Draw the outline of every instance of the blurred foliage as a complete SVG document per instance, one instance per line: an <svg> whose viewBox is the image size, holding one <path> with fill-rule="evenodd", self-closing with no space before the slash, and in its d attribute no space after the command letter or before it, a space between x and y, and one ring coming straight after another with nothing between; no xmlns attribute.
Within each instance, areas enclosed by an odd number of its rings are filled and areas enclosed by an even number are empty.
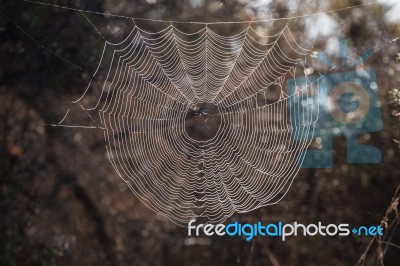
<svg viewBox="0 0 400 266"><path fill-rule="evenodd" d="M400 104L400 89L394 88L389 92L393 95L394 102L397 104Z"/></svg>

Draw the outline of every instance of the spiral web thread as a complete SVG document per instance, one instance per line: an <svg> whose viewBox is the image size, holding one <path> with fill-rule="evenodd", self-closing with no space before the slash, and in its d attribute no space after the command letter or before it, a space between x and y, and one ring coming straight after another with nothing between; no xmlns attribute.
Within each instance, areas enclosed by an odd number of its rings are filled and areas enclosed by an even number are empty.
<svg viewBox="0 0 400 266"><path fill-rule="evenodd" d="M303 110L302 120L291 121L290 112L302 108L302 101L294 101L293 97L304 97L315 92L315 83L296 88L295 94L288 96L282 88L285 79L295 76L296 67L304 65L303 60L309 51L296 42L289 27L290 19L286 19L277 33L269 36L258 33L251 25L235 35L229 36L221 35L205 24L195 33L185 33L172 24L157 32L148 32L134 24L129 36L120 43L106 41L99 65L84 94L74 102L79 104L92 86L92 82L97 76L102 65L108 69L97 103L90 108L81 106L84 110L98 112L104 134L109 160L117 173L141 201L153 210L183 226L192 218L211 223L222 222L237 212L247 212L256 208L278 202L286 193L300 168L304 151L309 147L310 141L298 141L302 135L312 135L316 118L313 107ZM220 120L219 129L212 138L200 141L189 136L185 127L188 112L199 108L203 104L213 105L218 110L207 117L218 116ZM275 93L276 99L271 101L266 95ZM318 102L307 102L312 106L318 106Z"/></svg>

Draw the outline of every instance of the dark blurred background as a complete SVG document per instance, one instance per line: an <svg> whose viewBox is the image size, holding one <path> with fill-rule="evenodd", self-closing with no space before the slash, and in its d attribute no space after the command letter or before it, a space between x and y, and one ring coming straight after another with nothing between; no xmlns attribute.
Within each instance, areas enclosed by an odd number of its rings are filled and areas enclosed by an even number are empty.
<svg viewBox="0 0 400 266"><path fill-rule="evenodd" d="M339 38L347 39L349 56L355 59L369 49L377 51L362 64L374 69L377 75L384 129L379 132L362 134L358 141L379 147L382 154L382 162L378 164L346 164L346 137L335 137L333 143L334 168L330 169L302 169L282 202L244 214L235 215L229 221L256 222L260 220L265 223L273 221L311 223L348 223L352 225L383 225L387 233L381 240L368 237L291 237L284 242L273 238L257 238L249 242L239 237L189 238L185 228L177 226L165 218L151 211L135 198L115 173L106 156L105 145L101 131L45 126L61 120L70 102L81 95L97 65L104 42L80 12L19 1L5 0L0 7L0 261L0 265L337 265L355 265L367 249L365 264L400 265L400 229L396 228L398 221L398 188L400 177L399 159L400 67L400 42L389 42L400 35L400 6L394 0L386 4L375 4L324 14L314 49L326 52L331 61L339 64L341 60L335 51L335 46ZM338 0L326 2L299 1L239 0L235 1L189 0L115 0L73 1L46 1L53 4L98 12L145 18L185 21L237 21L288 17L360 5L363 1ZM124 20L103 15L87 14L91 22L109 38L130 29ZM91 121L84 114L76 119L84 124ZM310 37L305 32L297 32L297 36Z"/></svg>

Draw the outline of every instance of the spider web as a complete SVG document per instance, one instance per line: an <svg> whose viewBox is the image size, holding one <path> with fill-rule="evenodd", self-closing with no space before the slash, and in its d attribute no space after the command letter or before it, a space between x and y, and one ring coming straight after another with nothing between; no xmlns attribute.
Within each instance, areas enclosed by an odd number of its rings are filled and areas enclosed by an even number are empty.
<svg viewBox="0 0 400 266"><path fill-rule="evenodd" d="M285 195L300 168L304 153L311 141L298 141L306 138L301 136L313 134L317 102L309 102L302 116L291 117L289 112L302 108L302 101L293 101L293 97L300 97L315 93L315 83L296 88L294 95L288 95L282 87L286 79L295 76L297 67L304 69L304 60L309 50L297 43L290 27L291 18L281 20L270 35L262 35L250 24L236 34L227 36L216 31L229 32L224 27L213 30L214 25L200 24L195 32L186 32L171 24L158 31L147 31L134 23L131 32L121 43L105 42L100 62L84 94L74 102L87 112L95 112L99 118L103 130L109 160L116 172L140 200L151 209L182 226L192 219L213 223L222 222L237 212L245 212L277 202ZM103 84L97 101L92 107L84 107L84 99L89 93L100 89L94 85L99 79ZM106 76L99 73L101 68L107 69ZM66 119L67 113L59 125Z"/></svg>

